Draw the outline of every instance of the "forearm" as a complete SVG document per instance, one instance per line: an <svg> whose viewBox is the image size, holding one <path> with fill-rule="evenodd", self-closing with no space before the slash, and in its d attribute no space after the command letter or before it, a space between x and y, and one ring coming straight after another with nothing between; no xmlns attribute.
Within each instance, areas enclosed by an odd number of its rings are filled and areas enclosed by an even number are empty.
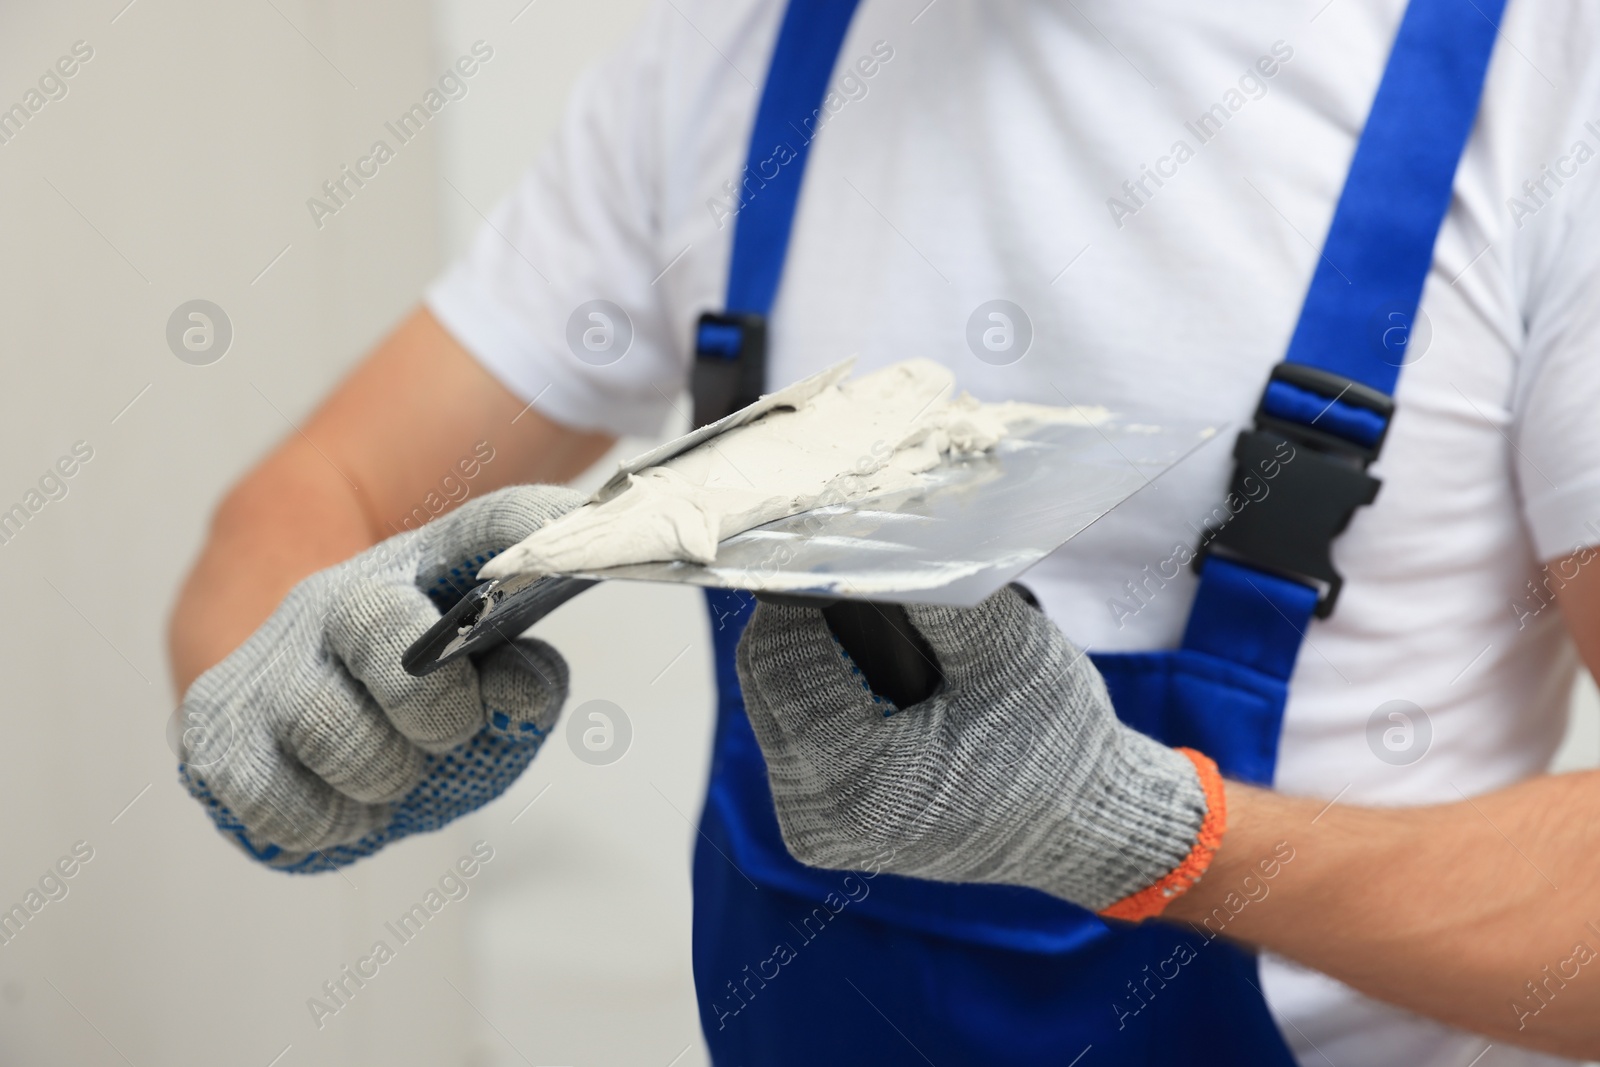
<svg viewBox="0 0 1600 1067"><path fill-rule="evenodd" d="M180 695L198 675L232 651L267 618L289 590L304 577L356 554L380 539L351 485L300 439L288 442L234 488L216 511L203 552L185 582L169 622L169 646L174 680Z"/></svg>
<svg viewBox="0 0 1600 1067"><path fill-rule="evenodd" d="M1600 862L1596 860L1600 805L1600 773L1539 778L1489 795L1429 808L1371 809L1299 799L1232 783L1227 787L1228 831L1205 879L1169 907L1164 918L1268 948L1400 1007L1504 1041L1561 1054L1590 1057L1600 1052Z"/></svg>
<svg viewBox="0 0 1600 1067"><path fill-rule="evenodd" d="M422 308L398 327L307 420L229 494L215 515L208 541L177 602L168 630L174 681L181 695L198 675L229 653L260 625L295 583L392 535L416 527L474 497L511 484L568 481L597 460L615 440L607 434L575 430L547 419L502 387Z"/></svg>

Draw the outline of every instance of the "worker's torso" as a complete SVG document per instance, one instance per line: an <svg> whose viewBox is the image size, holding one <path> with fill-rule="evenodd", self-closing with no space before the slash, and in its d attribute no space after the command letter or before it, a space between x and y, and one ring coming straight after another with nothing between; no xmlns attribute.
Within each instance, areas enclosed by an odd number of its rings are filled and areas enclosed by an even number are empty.
<svg viewBox="0 0 1600 1067"><path fill-rule="evenodd" d="M1271 365L1281 359L1403 7L1399 0L1338 0L1325 8L1261 2L1227 5L865 0L842 50L828 113L813 145L774 320L768 383L782 384L852 354L867 368L918 355L951 365L961 385L984 398L1096 404L1149 423L1200 416L1228 430L1025 578L1073 640L1101 651L1174 646L1195 588L1186 555L1223 514L1233 431L1247 424ZM1333 551L1346 583L1335 617L1312 625L1291 690L1276 781L1283 790L1378 804L1452 800L1541 771L1561 739L1574 662L1556 614L1526 590L1537 569L1520 490L1537 471L1517 461L1523 395L1536 369L1527 320L1547 294L1586 165L1569 160L1571 190L1547 180L1538 198L1521 187L1584 140L1600 151L1600 102L1592 59L1600 12L1571 3L1537 9L1513 2L1489 78L1479 127L1463 161L1397 396L1398 412L1376 472L1385 482L1375 506L1361 510ZM699 311L720 306L737 196L762 196L759 172L740 180L750 119L782 5L689 5L663 48L657 119L637 149L656 173L662 262L686 253L659 281L676 336L687 340ZM1466 1047L1427 1024L1352 998L1332 983L1269 962L1262 973L1275 1008L1323 1051L1441 1065ZM993 300L1008 300L1012 335L982 339ZM1374 307L1374 332L1390 327ZM1572 100L1595 101L1589 117Z"/></svg>

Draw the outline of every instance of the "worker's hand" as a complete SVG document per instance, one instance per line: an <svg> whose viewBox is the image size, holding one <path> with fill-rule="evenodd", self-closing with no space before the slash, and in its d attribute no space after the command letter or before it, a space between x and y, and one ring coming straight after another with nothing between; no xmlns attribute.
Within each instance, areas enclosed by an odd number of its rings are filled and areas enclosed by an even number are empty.
<svg viewBox="0 0 1600 1067"><path fill-rule="evenodd" d="M510 487L478 499L418 530L398 535L343 563L303 580L244 644L193 682L179 712L182 778L223 832L268 865L299 871L331 869L413 832L433 830L495 798L526 768L554 724L566 695L567 667L553 647L525 638L473 661L459 660L419 679L401 668L401 653L475 583L476 572L489 558L583 501L581 493L555 486Z"/></svg>
<svg viewBox="0 0 1600 1067"><path fill-rule="evenodd" d="M1208 862L1221 831L1221 790L1210 762L1164 746L1119 723L1098 670L1047 618L1011 589L1003 589L974 609L908 606L909 617L934 652L947 682L927 701L901 710L872 694L816 609L761 603L738 648L738 671L750 720L765 754L780 827L789 851L804 864L838 869L875 868L931 880L1028 885L1097 911L1139 894L1107 914L1139 919L1160 910L1150 904L1181 892ZM1201 767L1216 789L1203 787ZM1208 791L1217 810L1208 818Z"/></svg>

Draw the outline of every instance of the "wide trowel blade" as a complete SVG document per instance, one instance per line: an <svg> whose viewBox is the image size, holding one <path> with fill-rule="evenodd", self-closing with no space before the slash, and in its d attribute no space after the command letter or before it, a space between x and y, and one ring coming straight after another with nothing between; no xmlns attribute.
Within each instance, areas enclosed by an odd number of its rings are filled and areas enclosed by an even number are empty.
<svg viewBox="0 0 1600 1067"><path fill-rule="evenodd" d="M937 467L916 489L824 506L771 522L722 541L711 565L676 562L635 564L543 578L517 577L483 583L407 651L403 665L413 674L427 673L451 660L508 641L594 582L611 579L665 582L823 598L972 606L1010 582L1214 436L1218 428L1197 423L1159 427L1109 419L1098 424L1044 423L1021 429L990 453ZM661 448L653 464L687 449Z"/></svg>

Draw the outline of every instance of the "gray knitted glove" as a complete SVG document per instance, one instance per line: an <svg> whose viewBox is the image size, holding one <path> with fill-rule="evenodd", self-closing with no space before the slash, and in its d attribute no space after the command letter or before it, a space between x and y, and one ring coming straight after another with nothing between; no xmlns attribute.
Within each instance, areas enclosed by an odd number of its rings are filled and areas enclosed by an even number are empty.
<svg viewBox="0 0 1600 1067"><path fill-rule="evenodd" d="M759 604L738 648L738 670L748 714L766 758L781 831L791 853L804 864L839 869L877 868L930 880L1028 885L1098 912L1167 877L1194 849L1209 807L1195 761L1119 723L1096 667L1054 625L1009 588L971 609L910 606L907 613L933 650L947 680L938 694L902 711L871 693L816 609Z"/></svg>
<svg viewBox="0 0 1600 1067"><path fill-rule="evenodd" d="M563 487L525 486L500 490L300 582L245 644L193 682L179 712L182 778L222 831L264 864L293 871L327 870L354 860L410 833L433 830L493 799L522 773L555 723L566 694L567 667L553 647L525 638L472 661L460 660L420 679L401 669L402 652L471 587L486 560L582 502L583 495Z"/></svg>

